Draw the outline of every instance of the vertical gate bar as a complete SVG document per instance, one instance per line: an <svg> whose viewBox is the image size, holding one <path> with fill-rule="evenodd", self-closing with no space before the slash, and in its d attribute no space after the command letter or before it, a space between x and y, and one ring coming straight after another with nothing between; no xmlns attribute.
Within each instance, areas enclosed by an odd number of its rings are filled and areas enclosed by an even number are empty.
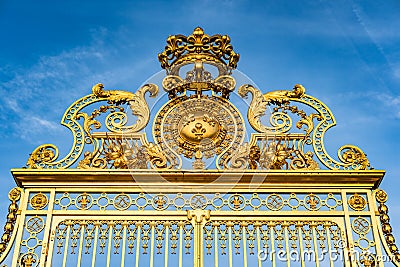
<svg viewBox="0 0 400 267"><path fill-rule="evenodd" d="M371 191L368 191L367 195L369 211L370 211L371 217L370 216L371 221L373 236L375 241L376 251L377 256L382 256L382 251L380 239L379 234L377 231L378 227L379 227L376 223L375 217L375 213L378 209L376 206L376 202L373 197ZM378 264L379 267L383 267L385 263L381 260L377 260Z"/></svg>
<svg viewBox="0 0 400 267"><path fill-rule="evenodd" d="M272 266L275 267L276 267L275 252L276 254L275 249L275 242L274 229L274 225L271 225L270 228L270 232L271 248L271 254Z"/></svg>
<svg viewBox="0 0 400 267"><path fill-rule="evenodd" d="M199 242L198 243L198 247L199 267L204 267L204 240L203 225L199 223L198 224L198 238Z"/></svg>
<svg viewBox="0 0 400 267"><path fill-rule="evenodd" d="M165 227L165 245L164 254L165 252L164 257L164 267L168 267L169 248L169 224L166 224Z"/></svg>
<svg viewBox="0 0 400 267"><path fill-rule="evenodd" d="M247 241L246 234L246 227L243 223L242 228L242 235L243 251L243 258L244 264L243 262L243 267L247 267L247 244L246 239Z"/></svg>
<svg viewBox="0 0 400 267"><path fill-rule="evenodd" d="M137 229L137 236L136 240L137 242L136 253L135 266L138 267L139 267L139 263L140 249L140 245L141 229L141 225L139 222L137 225L136 223Z"/></svg>
<svg viewBox="0 0 400 267"><path fill-rule="evenodd" d="M214 266L217 267L218 267L218 252L219 254L218 249L218 226L216 225L214 225Z"/></svg>
<svg viewBox="0 0 400 267"><path fill-rule="evenodd" d="M121 247L121 267L124 267L125 265L126 242L126 235L128 224L125 220L122 224L123 230L122 249Z"/></svg>
<svg viewBox="0 0 400 267"><path fill-rule="evenodd" d="M305 256L304 252L303 243L302 226L302 225L300 226L299 224L298 230L299 240L300 254L301 266L304 267L305 267L304 256Z"/></svg>
<svg viewBox="0 0 400 267"><path fill-rule="evenodd" d="M262 266L261 257L260 258L261 254L260 253L262 249L261 248L261 242L260 231L260 227L262 227L262 225L257 223L256 234L257 232L257 247L258 251L257 252L257 256L258 266L260 267ZM265 254L264 252L263 256Z"/></svg>
<svg viewBox="0 0 400 267"><path fill-rule="evenodd" d="M316 233L316 229L317 225L316 222L313 222L312 229L313 240L315 256L316 267L319 267L320 266L319 262L318 247Z"/></svg>
<svg viewBox="0 0 400 267"><path fill-rule="evenodd" d="M81 266L81 262L82 254L83 243L85 228L85 224L81 224L80 230L81 230L80 240L79 245L79 250L78 254L77 267L80 267Z"/></svg>
<svg viewBox="0 0 400 267"><path fill-rule="evenodd" d="M229 267L232 267L233 265L233 257L232 253L233 255L232 246L232 231L233 223L229 223L229 225L227 222L228 232L228 237L229 253Z"/></svg>
<svg viewBox="0 0 400 267"><path fill-rule="evenodd" d="M289 243L288 230L289 224L285 222L284 226L282 227L284 227L285 241L286 253L286 257L287 267L290 267L290 256Z"/></svg>
<svg viewBox="0 0 400 267"><path fill-rule="evenodd" d="M330 263L330 267L334 267L334 264L332 258L332 251L331 242L331 238L330 233L331 235L330 229L330 225L326 225L327 240L328 244L328 250Z"/></svg>
<svg viewBox="0 0 400 267"><path fill-rule="evenodd" d="M183 248L183 227L184 223L180 222L178 223L179 229L179 267L182 267Z"/></svg>
<svg viewBox="0 0 400 267"><path fill-rule="evenodd" d="M48 254L46 258L46 267L51 267L53 258L53 254L55 243L55 237L58 226L58 225L60 222L60 221L54 218L53 219L51 223L51 228L50 226L51 232L50 237L48 245L49 247Z"/></svg>
<svg viewBox="0 0 400 267"><path fill-rule="evenodd" d="M23 191L22 194L20 201L20 205L19 210L22 210L21 211L18 228L18 232L16 236L15 243L14 254L13 252L12 266L18 266L18 262L20 255L20 251L22 238L25 226L26 212L28 209L27 205L29 197L30 192L27 188L24 193Z"/></svg>
<svg viewBox="0 0 400 267"><path fill-rule="evenodd" d="M155 224L156 226L155 222L151 222L150 224L151 228L151 239L150 256L150 267L153 267L154 265L154 238Z"/></svg>
<svg viewBox="0 0 400 267"><path fill-rule="evenodd" d="M65 243L64 253L62 266L65 267L66 267L66 263L68 251L69 241L70 232L71 222L69 222L67 226L67 231Z"/></svg>
<svg viewBox="0 0 400 267"><path fill-rule="evenodd" d="M353 237L350 218L349 213L349 209L347 199L346 191L342 190L341 193L343 209L345 216L345 225L344 230L346 234L347 238L346 242L346 246L344 246L344 252L343 250L345 266L357 266L357 262L354 259L354 248Z"/></svg>
<svg viewBox="0 0 400 267"><path fill-rule="evenodd" d="M203 267L204 265L204 259L203 242L203 227L204 227L201 222L195 221L194 230L194 241L195 239L194 246L194 267Z"/></svg>
<svg viewBox="0 0 400 267"><path fill-rule="evenodd" d="M53 215L52 217L54 207L55 189L51 189L50 192L47 211L46 222L44 230L43 242L42 251L39 262L40 263L39 265L40 267L44 267L46 263L46 261L51 261L53 256L49 253L51 240L51 228L51 223L53 219ZM44 241L47 240L47 242Z"/></svg>
<svg viewBox="0 0 400 267"><path fill-rule="evenodd" d="M97 250L98 233L100 224L101 223L97 221L97 222L94 223L95 227L95 234L93 248L92 263L92 267L94 267L95 266Z"/></svg>
<svg viewBox="0 0 400 267"><path fill-rule="evenodd" d="M109 267L110 267L111 254L112 248L111 249L112 242L113 228L113 224L112 222L108 224L109 237L108 238L108 248L107 255L106 266Z"/></svg>

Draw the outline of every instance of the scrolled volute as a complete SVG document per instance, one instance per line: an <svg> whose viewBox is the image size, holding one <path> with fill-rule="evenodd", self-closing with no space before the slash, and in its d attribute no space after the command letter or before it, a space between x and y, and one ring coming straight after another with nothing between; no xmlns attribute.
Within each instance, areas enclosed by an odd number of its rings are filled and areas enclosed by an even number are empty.
<svg viewBox="0 0 400 267"><path fill-rule="evenodd" d="M352 145L345 145L338 149L338 157L341 162L342 162L346 165L352 167L352 169L359 170L364 170L369 168L370 167L370 163L366 155L361 149L356 146Z"/></svg>
<svg viewBox="0 0 400 267"><path fill-rule="evenodd" d="M245 98L250 92L252 95L252 99L247 114L248 120L253 129L261 133L271 134L272 133L285 133L291 129L292 121L289 115L284 112L274 111L269 119L271 126L266 126L262 124L261 117L264 116L267 110L267 106L272 104L280 106L278 105L288 104L293 99L300 98L304 95L305 89L300 85L295 85L294 89L291 91L282 90L274 91L264 94L258 89L249 84L239 86L238 92L241 97Z"/></svg>
<svg viewBox="0 0 400 267"><path fill-rule="evenodd" d="M150 93L150 97L155 97L158 93L158 86L154 84L145 84L135 93L117 90L111 90L105 91L103 84L97 84L93 87L92 91L94 95L105 98L111 104L118 105L128 103L132 112L132 114L136 116L137 120L135 124L129 126L125 126L128 121L126 113L121 111L113 112L108 115L106 119L106 125L109 130L113 132L127 132L131 133L140 131L147 125L150 117L150 111L147 103L145 99L145 93L148 92Z"/></svg>
<svg viewBox="0 0 400 267"><path fill-rule="evenodd" d="M41 168L46 164L53 163L58 157L58 149L55 145L51 144L43 144L35 149L30 155L26 164L29 168L36 169Z"/></svg>

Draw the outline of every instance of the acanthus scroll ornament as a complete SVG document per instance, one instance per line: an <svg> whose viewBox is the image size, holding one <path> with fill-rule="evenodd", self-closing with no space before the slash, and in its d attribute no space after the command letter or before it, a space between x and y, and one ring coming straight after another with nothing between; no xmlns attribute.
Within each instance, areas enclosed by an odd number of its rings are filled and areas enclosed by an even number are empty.
<svg viewBox="0 0 400 267"><path fill-rule="evenodd" d="M261 121L261 117L265 115L268 105L274 104L279 105L288 104L291 99L301 98L304 95L305 91L304 87L300 85L295 85L292 91L284 90L273 91L265 94L262 94L260 90L251 85L247 84L239 87L238 92L241 97L247 97L249 92L253 95L251 103L247 113L248 120L253 129L261 133L283 133L288 131L291 127L292 122L290 117L286 114L277 112L272 116L270 118L270 122L273 127L264 126ZM274 120L276 116L277 120Z"/></svg>
<svg viewBox="0 0 400 267"><path fill-rule="evenodd" d="M128 103L131 109L133 115L137 116L137 120L135 124L130 126L125 126L126 120L126 114L122 112L115 112L110 114L107 118L107 123L106 125L108 129L114 132L137 132L143 129L147 124L149 120L150 116L150 112L149 108L145 99L145 93L148 92L150 93L150 97L155 97L158 93L158 86L154 84L146 84L143 86L135 93L117 90L111 90L105 91L103 84L97 84L93 87L92 91L94 95L99 97L106 98L109 104L113 104L118 105Z"/></svg>
<svg viewBox="0 0 400 267"><path fill-rule="evenodd" d="M354 167L354 169L364 170L369 168L370 164L368 159L365 153L359 148L355 146L349 145L345 145L340 148L338 152L338 156L340 160L346 164L355 166Z"/></svg>
<svg viewBox="0 0 400 267"><path fill-rule="evenodd" d="M40 168L39 164L42 163L51 163L55 161L58 157L58 149L55 145L51 144L45 144L36 148L30 155L26 164L29 168L35 169Z"/></svg>
<svg viewBox="0 0 400 267"><path fill-rule="evenodd" d="M150 116L150 111L145 98L146 91L150 93L150 97L155 97L158 93L158 87L153 84L145 84L135 93L117 90L104 90L103 84L96 84L92 89L92 94L85 96L73 103L65 113L61 123L72 131L74 142L71 151L63 158L58 161L58 149L55 145L49 144L41 145L32 152L26 164L29 168L40 169L64 169L74 164L81 155L83 151L85 142L87 144L93 143L95 147L99 144L92 137L92 128L97 129L101 128L101 123L94 119L100 114L111 111L106 118L106 126L109 131L116 133L134 133L142 130L148 123ZM89 105L101 101L107 101L111 106L102 106L98 109L94 110L91 115L80 111ZM133 125L127 126L128 118L121 104L129 104L132 114L137 117L137 121ZM97 153L96 149L91 155L85 152L85 158L87 162L91 156L97 163L91 165L104 166L103 162L98 161L95 155ZM84 118L83 126L78 123L79 118ZM89 165L81 163L79 167L84 168Z"/></svg>

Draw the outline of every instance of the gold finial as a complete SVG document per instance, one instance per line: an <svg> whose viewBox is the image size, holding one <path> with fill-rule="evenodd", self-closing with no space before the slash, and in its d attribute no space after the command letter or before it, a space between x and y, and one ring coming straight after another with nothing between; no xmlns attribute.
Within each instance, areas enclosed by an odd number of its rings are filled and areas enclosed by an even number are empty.
<svg viewBox="0 0 400 267"><path fill-rule="evenodd" d="M191 35L187 36L181 35L173 35L167 38L167 45L162 53L158 54L158 58L161 64L161 67L168 70L174 67L188 62L201 61L205 61L220 65L221 63L231 69L235 69L239 60L239 55L233 51L233 47L230 42L230 37L227 35L221 35L217 34L212 36L205 34L203 29L199 27L196 27Z"/></svg>

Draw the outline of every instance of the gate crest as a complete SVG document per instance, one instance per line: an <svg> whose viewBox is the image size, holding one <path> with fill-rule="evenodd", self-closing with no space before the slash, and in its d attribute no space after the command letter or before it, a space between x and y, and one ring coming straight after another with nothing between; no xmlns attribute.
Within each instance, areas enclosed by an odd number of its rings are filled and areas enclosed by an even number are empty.
<svg viewBox="0 0 400 267"><path fill-rule="evenodd" d="M165 73L161 80L151 79L135 92L109 89L100 83L93 86L91 93L77 100L66 111L60 123L72 132L73 144L69 152L62 155L54 144L43 144L32 151L24 168L10 170L18 186L9 192L10 205L0 245L0 262L12 267L89 266L191 266L202 267L209 264L216 266L365 266L384 266L390 262L400 267L400 256L389 221L386 192L378 188L385 172L373 169L365 153L355 145L345 145L339 148L336 156L330 156L325 147L325 132L336 124L335 118L327 106L315 97L308 95L304 86L297 84L286 90L262 91L249 81L244 82L236 68L239 60L228 35L207 35L199 26L189 36L175 35L168 37L165 50L157 56Z"/></svg>

